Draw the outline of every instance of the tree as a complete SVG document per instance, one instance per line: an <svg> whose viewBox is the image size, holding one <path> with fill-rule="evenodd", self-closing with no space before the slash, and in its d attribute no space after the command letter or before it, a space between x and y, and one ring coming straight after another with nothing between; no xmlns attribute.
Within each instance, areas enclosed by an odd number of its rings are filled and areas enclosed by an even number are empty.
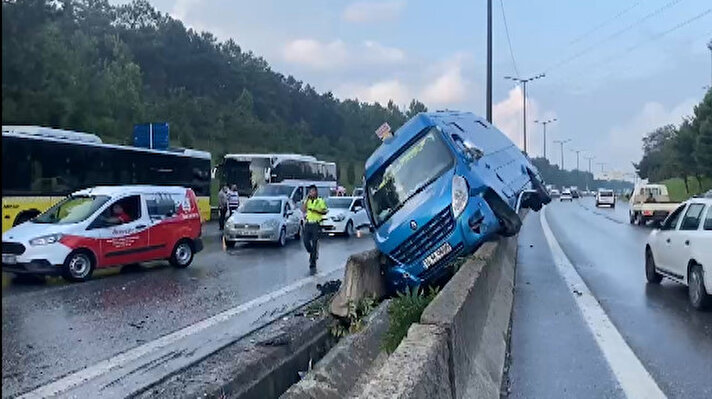
<svg viewBox="0 0 712 399"><path fill-rule="evenodd" d="M355 174L355 170L354 163L350 162L347 167L347 181L349 185L354 185L356 179Z"/></svg>
<svg viewBox="0 0 712 399"><path fill-rule="evenodd" d="M409 119L421 112L427 112L427 108L424 104L420 102L413 98L406 113L405 118Z"/></svg>
<svg viewBox="0 0 712 399"><path fill-rule="evenodd" d="M694 156L699 166L699 171L709 177L712 176L712 87L707 92L701 104L695 107L694 112L695 117L692 123L692 129L696 131L697 135Z"/></svg>

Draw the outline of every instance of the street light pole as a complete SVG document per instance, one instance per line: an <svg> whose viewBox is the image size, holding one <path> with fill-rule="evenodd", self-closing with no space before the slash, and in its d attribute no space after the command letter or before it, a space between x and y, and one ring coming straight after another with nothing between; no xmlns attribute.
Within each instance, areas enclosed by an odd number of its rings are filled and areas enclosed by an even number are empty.
<svg viewBox="0 0 712 399"><path fill-rule="evenodd" d="M492 124L492 0L488 0L487 5L487 72L486 101L486 117L488 122Z"/></svg>
<svg viewBox="0 0 712 399"><path fill-rule="evenodd" d="M580 170L579 165L579 154L584 150L579 150L571 149L571 151L576 153L577 157L576 169L577 171Z"/></svg>
<svg viewBox="0 0 712 399"><path fill-rule="evenodd" d="M591 162L594 158L595 160L595 156L589 156L591 157L586 157L584 158L588 160L588 171L591 176L591 187L593 187L593 183L594 179L591 169ZM587 187L587 191L589 191L589 187Z"/></svg>
<svg viewBox="0 0 712 399"><path fill-rule="evenodd" d="M506 76L503 78L517 82L522 84L523 94L523 136L524 152L527 153L527 140L526 131L527 127L526 118L526 104L527 100L526 89L526 84L531 81L545 77L544 73L525 79L523 79L516 77Z"/></svg>
<svg viewBox="0 0 712 399"><path fill-rule="evenodd" d="M553 118L545 121L541 121L537 120L534 121L535 123L539 123L543 125L543 153L544 159L547 159L546 145L547 141L546 136L546 128L547 124L557 121L557 118Z"/></svg>
<svg viewBox="0 0 712 399"><path fill-rule="evenodd" d="M556 143L560 144L561 148L561 169L563 172L564 168L564 153L563 148L564 144L570 142L571 140L572 139L567 139L565 140L554 140L554 143Z"/></svg>

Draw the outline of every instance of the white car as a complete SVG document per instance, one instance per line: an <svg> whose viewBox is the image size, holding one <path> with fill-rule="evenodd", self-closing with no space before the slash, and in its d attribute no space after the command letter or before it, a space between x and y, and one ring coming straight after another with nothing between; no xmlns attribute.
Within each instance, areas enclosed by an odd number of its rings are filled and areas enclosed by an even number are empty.
<svg viewBox="0 0 712 399"><path fill-rule="evenodd" d="M240 208L227 219L223 233L226 245L232 247L238 242L272 242L284 247L288 238L300 238L303 225L302 213L290 198L286 196L266 196L264 197L252 197L246 200Z"/></svg>
<svg viewBox="0 0 712 399"><path fill-rule="evenodd" d="M599 189L596 195L596 207L599 207L603 205L607 205L611 207L611 208L615 208L615 196L613 190L603 189Z"/></svg>
<svg viewBox="0 0 712 399"><path fill-rule="evenodd" d="M560 195L560 191L557 189L551 189L550 192L550 196L553 197L559 197Z"/></svg>
<svg viewBox="0 0 712 399"><path fill-rule="evenodd" d="M683 203L666 218L660 228L651 232L648 238L645 251L645 269L647 281L653 284L658 284L664 276L682 284L688 285L689 296L691 304L698 310L712 306L712 248L712 199L704 198L693 198Z"/></svg>
<svg viewBox="0 0 712 399"><path fill-rule="evenodd" d="M324 232L331 234L342 234L348 237L354 235L357 229L365 227L370 227L370 222L363 203L363 197L348 197L343 196L339 197L330 197L325 200L328 208L328 212L322 223L322 228Z"/></svg>
<svg viewBox="0 0 712 399"><path fill-rule="evenodd" d="M567 189L566 189L562 191L560 197L560 202L563 201L573 201L573 197L571 191Z"/></svg>

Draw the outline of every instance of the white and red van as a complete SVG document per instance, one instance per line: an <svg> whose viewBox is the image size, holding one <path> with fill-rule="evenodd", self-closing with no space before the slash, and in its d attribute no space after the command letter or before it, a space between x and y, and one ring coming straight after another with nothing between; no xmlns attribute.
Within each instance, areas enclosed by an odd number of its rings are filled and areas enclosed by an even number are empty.
<svg viewBox="0 0 712 399"><path fill-rule="evenodd" d="M191 189L182 187L142 186L102 186L77 191L35 218L12 228L2 235L2 270L17 274L42 274L61 275L69 281L83 281L89 279L95 269L167 258L174 267L185 268L192 262L194 254L202 249L200 216L195 194Z"/></svg>

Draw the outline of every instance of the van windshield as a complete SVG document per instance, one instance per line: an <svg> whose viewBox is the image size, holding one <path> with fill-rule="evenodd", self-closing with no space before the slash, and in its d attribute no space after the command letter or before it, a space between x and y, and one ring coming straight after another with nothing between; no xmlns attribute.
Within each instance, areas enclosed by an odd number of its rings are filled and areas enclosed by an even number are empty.
<svg viewBox="0 0 712 399"><path fill-rule="evenodd" d="M452 167L454 163L454 158L441 136L435 128L430 128L421 138L417 140L398 156L392 159L366 182L366 190L369 202L376 225L380 225L390 218L410 198L427 186Z"/></svg>
<svg viewBox="0 0 712 399"><path fill-rule="evenodd" d="M109 196L100 195L95 196L71 196L66 198L32 220L34 223L49 224L68 224L77 223L85 220L90 216L109 200Z"/></svg>

